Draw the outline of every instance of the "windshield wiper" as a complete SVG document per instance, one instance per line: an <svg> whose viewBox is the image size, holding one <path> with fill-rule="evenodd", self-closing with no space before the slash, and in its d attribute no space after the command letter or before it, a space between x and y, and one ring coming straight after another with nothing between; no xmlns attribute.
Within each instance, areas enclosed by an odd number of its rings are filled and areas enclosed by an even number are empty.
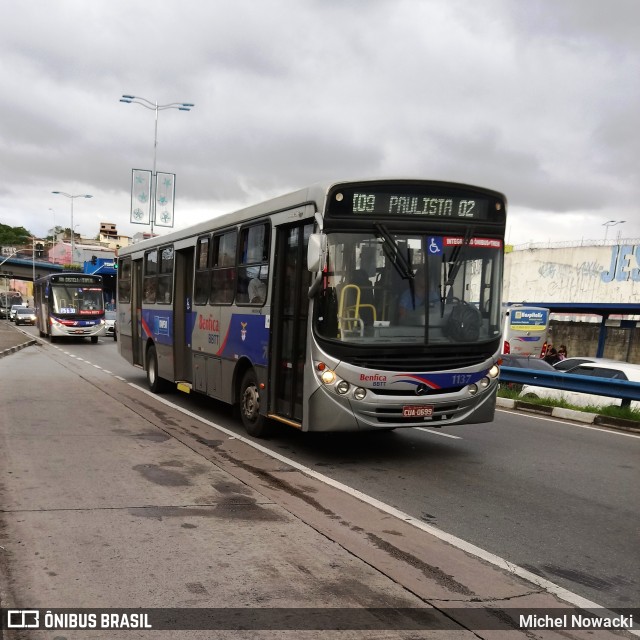
<svg viewBox="0 0 640 640"><path fill-rule="evenodd" d="M412 306L415 310L415 287L413 270L408 249L407 250L407 259L403 255L398 244L384 224L376 223L374 225L378 233L377 235L383 239L382 246L383 250L403 280L408 280L411 297Z"/></svg>
<svg viewBox="0 0 640 640"><path fill-rule="evenodd" d="M385 253L398 272L402 279L409 279L412 283L414 275L409 257L405 258L402 254L399 246L386 227L380 223L375 223L375 227L378 233L377 235L383 239L382 248Z"/></svg>

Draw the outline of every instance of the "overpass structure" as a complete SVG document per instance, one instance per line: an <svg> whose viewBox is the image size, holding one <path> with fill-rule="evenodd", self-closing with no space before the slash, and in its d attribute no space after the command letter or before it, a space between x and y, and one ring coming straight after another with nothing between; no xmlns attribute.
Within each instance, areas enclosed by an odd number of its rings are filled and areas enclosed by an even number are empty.
<svg viewBox="0 0 640 640"><path fill-rule="evenodd" d="M36 259L35 260L15 257L10 257L0 263L0 283L3 278L8 278L27 281L33 281L35 273L35 279L51 273L57 273L63 271L63 265L49 262L44 260Z"/></svg>

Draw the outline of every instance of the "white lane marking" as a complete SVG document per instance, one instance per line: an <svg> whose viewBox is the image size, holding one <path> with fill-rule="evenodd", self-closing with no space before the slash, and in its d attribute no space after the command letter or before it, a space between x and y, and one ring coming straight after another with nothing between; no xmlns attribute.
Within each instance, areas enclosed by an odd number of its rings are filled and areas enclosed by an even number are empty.
<svg viewBox="0 0 640 640"><path fill-rule="evenodd" d="M560 599L577 607L585 609L599 609L603 615L617 616L618 615L589 600L516 565L496 555L444 531L423 522L412 516L318 472L252 441L171 402L133 383L127 384L162 403L202 423L210 426L246 444L259 451L349 495L353 496L370 505L466 552L534 584L555 595ZM640 636L640 631L630 631L635 635Z"/></svg>
<svg viewBox="0 0 640 640"><path fill-rule="evenodd" d="M454 439L462 439L462 437L456 436L451 434L445 433L440 432L430 428L420 427L416 427L417 430L419 430L435 435L443 437L446 437Z"/></svg>
<svg viewBox="0 0 640 640"><path fill-rule="evenodd" d="M600 427L586 424L567 421L551 416L542 416L517 410L495 409L501 413L515 414L529 418L539 420L544 420L561 424L585 429L594 430L609 434L618 435L626 437L639 438L640 434L633 433L611 428Z"/></svg>

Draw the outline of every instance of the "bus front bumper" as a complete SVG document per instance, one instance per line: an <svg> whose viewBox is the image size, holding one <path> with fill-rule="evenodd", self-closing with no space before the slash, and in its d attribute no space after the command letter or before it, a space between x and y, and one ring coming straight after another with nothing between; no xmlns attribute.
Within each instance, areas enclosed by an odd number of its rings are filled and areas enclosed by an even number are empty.
<svg viewBox="0 0 640 640"><path fill-rule="evenodd" d="M341 396L324 387L318 387L308 400L308 421L302 428L307 431L338 431L383 430L413 427L441 427L446 425L490 422L494 417L496 403L497 381L488 388L474 397L460 392L417 398L415 394L408 394L404 396L381 397L370 391L364 399L360 401L348 396ZM406 407L426 407L431 407L431 415L408 417L404 415Z"/></svg>

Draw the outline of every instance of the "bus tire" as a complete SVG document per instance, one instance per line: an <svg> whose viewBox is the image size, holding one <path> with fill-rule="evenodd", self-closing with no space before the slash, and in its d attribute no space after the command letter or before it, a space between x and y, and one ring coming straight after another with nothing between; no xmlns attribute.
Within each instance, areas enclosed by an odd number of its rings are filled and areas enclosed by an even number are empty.
<svg viewBox="0 0 640 640"><path fill-rule="evenodd" d="M98 336L91 336L91 343L95 344L98 343Z"/></svg>
<svg viewBox="0 0 640 640"><path fill-rule="evenodd" d="M242 379L239 397L239 406L240 416L244 427L248 434L253 437L262 438L267 436L269 432L269 427L268 420L265 416L260 414L260 391L258 387L257 378L253 369L249 369L245 373Z"/></svg>
<svg viewBox="0 0 640 640"><path fill-rule="evenodd" d="M148 349L146 363L146 372L148 385L151 392L156 393L162 393L166 388L166 381L159 377L158 370L158 360L155 346L151 345Z"/></svg>

